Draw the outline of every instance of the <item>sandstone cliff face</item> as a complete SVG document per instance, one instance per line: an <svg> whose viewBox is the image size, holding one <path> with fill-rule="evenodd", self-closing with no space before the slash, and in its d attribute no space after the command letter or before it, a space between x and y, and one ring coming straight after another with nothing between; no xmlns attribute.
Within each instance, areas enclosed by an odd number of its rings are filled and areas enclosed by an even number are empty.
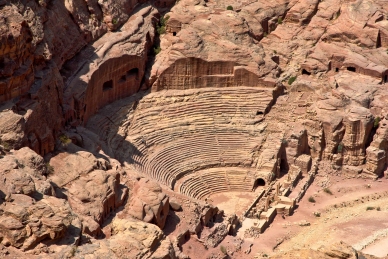
<svg viewBox="0 0 388 259"><path fill-rule="evenodd" d="M105 35L93 44L82 51L73 59L68 62L64 67L63 72L66 82L64 114L67 124L85 122L102 107L118 99L129 96L139 91L142 85L142 80L145 72L148 52L153 43L154 37L154 25L158 12L152 6L146 5L139 9L123 27L121 31L111 32Z"/></svg>
<svg viewBox="0 0 388 259"><path fill-rule="evenodd" d="M268 6L255 3L251 6L242 8L240 13L225 10L228 3L207 3L199 1L183 1L176 5L164 17L168 17L166 27L168 34L162 37L161 44L162 51L156 58L149 79L153 92L165 89L187 89L209 87L224 87L237 86L274 87L276 83L275 77L280 73L276 63L269 56L263 55L263 49L258 41L262 38L263 33L268 33L276 27L276 23L271 23L271 18L276 20L284 15L287 9L287 1L280 1ZM260 14L255 14L255 9L260 10Z"/></svg>
<svg viewBox="0 0 388 259"><path fill-rule="evenodd" d="M387 139L388 135L387 126L387 121L384 117L379 123L378 128L371 144L366 150L366 163L365 167L364 172L371 174L373 176L381 176L386 169L388 164L387 157L388 146Z"/></svg>
<svg viewBox="0 0 388 259"><path fill-rule="evenodd" d="M27 92L34 79L33 70L32 35L27 23L19 12L15 6L5 5L1 10L3 15L0 21L1 35L0 64L0 102L19 96Z"/></svg>
<svg viewBox="0 0 388 259"><path fill-rule="evenodd" d="M85 112L85 103L76 103L77 111L82 110L81 114L64 116L63 113L68 114L63 98L64 86L63 79L59 72L65 62L73 57L85 46L109 31L116 29L127 21L137 1L105 1L100 3L96 1L71 0L67 1L31 1L11 1L0 6L3 15L0 21L2 43L0 53L0 103L18 97L19 99L5 103L1 110L8 113L1 115L2 121L1 126L9 120L17 120L23 115L17 124L20 129L19 134L15 134L8 128L1 127L0 131L2 141L7 143L7 146L17 148L28 146L40 154L44 155L54 150L55 141L66 120L70 118L82 120ZM140 59L130 66L126 65L116 72L114 85L128 72L130 79L125 83L119 83L122 89L128 88L128 91L116 91L104 95L102 104L95 101L89 105L86 118L102 105L135 92L139 89L144 70L148 44L153 44L147 39L141 47L143 53L135 57L131 56L118 62L124 64L130 59ZM92 82L105 79L106 75L101 79L97 72L92 78ZM118 63L114 61L109 64L105 64L102 68L104 70ZM88 99L92 99L90 96L95 94L92 86L88 91ZM132 78L131 68L137 68L137 75ZM70 105L74 108L74 101ZM102 92L102 87L97 90ZM6 110L11 108L13 112Z"/></svg>

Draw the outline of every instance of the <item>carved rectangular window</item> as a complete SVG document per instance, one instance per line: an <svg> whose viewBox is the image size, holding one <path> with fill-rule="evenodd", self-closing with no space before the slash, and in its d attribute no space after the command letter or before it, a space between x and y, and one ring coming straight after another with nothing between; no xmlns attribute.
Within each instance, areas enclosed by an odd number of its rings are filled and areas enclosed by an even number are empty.
<svg viewBox="0 0 388 259"><path fill-rule="evenodd" d="M137 81L139 76L139 74L138 76L139 72L138 68L134 68L130 70L127 72L127 77L135 77L136 79Z"/></svg>
<svg viewBox="0 0 388 259"><path fill-rule="evenodd" d="M103 84L103 91L107 91L108 90L113 89L113 80L110 80L106 82Z"/></svg>

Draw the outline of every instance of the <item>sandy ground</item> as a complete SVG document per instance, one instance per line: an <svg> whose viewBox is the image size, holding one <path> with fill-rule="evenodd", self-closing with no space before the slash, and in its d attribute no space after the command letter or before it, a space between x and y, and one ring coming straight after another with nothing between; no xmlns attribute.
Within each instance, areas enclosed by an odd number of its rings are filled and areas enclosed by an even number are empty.
<svg viewBox="0 0 388 259"><path fill-rule="evenodd" d="M323 245L335 242L344 241L356 248L376 256L386 256L388 248L387 242L388 230L388 179L381 179L376 181L354 178L346 178L338 176L318 176L305 195L294 214L284 219L277 216L268 230L253 242L252 252L260 254L272 254L278 251L287 251L300 248L309 248L316 249ZM321 183L329 181L331 194L324 192ZM300 221L308 221L311 226L299 226ZM317 201L313 204L307 200L312 196ZM320 217L314 216L314 212L320 212ZM371 210L367 210L369 206Z"/></svg>
<svg viewBox="0 0 388 259"><path fill-rule="evenodd" d="M258 194L257 192L230 192L226 193L220 193L210 196L211 203L219 208L221 210L225 210L223 211L227 214L235 214L238 216L242 215L252 203Z"/></svg>

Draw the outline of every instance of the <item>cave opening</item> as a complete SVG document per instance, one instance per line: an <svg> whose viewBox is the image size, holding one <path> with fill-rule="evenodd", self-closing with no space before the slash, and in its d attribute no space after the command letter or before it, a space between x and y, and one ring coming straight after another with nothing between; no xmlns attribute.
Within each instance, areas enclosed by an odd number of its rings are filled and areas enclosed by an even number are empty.
<svg viewBox="0 0 388 259"><path fill-rule="evenodd" d="M302 74L307 75L311 75L311 72L306 71L308 70L303 69L302 72Z"/></svg>
<svg viewBox="0 0 388 259"><path fill-rule="evenodd" d="M280 175L282 175L287 174L289 170L289 166L286 159L284 158L283 157L280 161L280 173L279 171Z"/></svg>
<svg viewBox="0 0 388 259"><path fill-rule="evenodd" d="M356 72L356 68L354 67L347 67L347 70L352 72Z"/></svg>
<svg viewBox="0 0 388 259"><path fill-rule="evenodd" d="M376 44L376 48L380 48L382 46L381 41L380 31L379 30L377 37Z"/></svg>
<svg viewBox="0 0 388 259"><path fill-rule="evenodd" d="M256 114L257 115L263 115L265 114L261 111L257 111Z"/></svg>
<svg viewBox="0 0 388 259"><path fill-rule="evenodd" d="M108 90L113 89L113 80L108 80L110 81L106 81L103 85L103 91L107 91Z"/></svg>
<svg viewBox="0 0 388 259"><path fill-rule="evenodd" d="M265 183L264 179L260 178L258 178L257 180L256 178L254 185L254 189L255 189L260 186L265 186Z"/></svg>

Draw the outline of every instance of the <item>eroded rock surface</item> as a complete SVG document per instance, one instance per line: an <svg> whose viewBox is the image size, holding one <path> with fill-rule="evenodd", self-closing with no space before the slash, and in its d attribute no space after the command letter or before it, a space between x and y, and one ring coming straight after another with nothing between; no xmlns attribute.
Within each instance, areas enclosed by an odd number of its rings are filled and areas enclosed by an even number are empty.
<svg viewBox="0 0 388 259"><path fill-rule="evenodd" d="M164 193L159 185L155 182L143 178L135 183L131 193L131 197L127 208L126 213L131 216L142 221L155 224L163 230L169 210L169 197Z"/></svg>
<svg viewBox="0 0 388 259"><path fill-rule="evenodd" d="M388 10L385 1L358 0L354 1L327 0L227 1L181 0L175 3L171 1L118 1L76 0L0 1L0 242L0 256L28 250L31 255L50 253L58 257L161 258L185 257L182 251L186 242L212 250L200 256L222 257L235 252L240 256L241 243L231 250L221 248L217 255L214 249L238 229L239 221L248 217L257 221L251 236L261 235L278 214L289 216L318 174L327 169L354 178L377 178L385 173L388 165L386 87L388 80ZM304 250L281 254L281 258L356 258L359 253L342 244L316 251ZM242 193L253 198L248 205L236 201L240 216L228 215L211 204L231 197L216 196L233 192ZM170 204L168 199L176 194L181 199ZM304 184L296 188L300 177Z"/></svg>
<svg viewBox="0 0 388 259"><path fill-rule="evenodd" d="M75 253L75 258L101 257L108 258L159 258L172 259L176 258L172 244L169 238L165 236L161 230L155 225L129 219L119 219L115 218L112 223L111 236L109 239L97 241L92 244L88 244L78 247Z"/></svg>

